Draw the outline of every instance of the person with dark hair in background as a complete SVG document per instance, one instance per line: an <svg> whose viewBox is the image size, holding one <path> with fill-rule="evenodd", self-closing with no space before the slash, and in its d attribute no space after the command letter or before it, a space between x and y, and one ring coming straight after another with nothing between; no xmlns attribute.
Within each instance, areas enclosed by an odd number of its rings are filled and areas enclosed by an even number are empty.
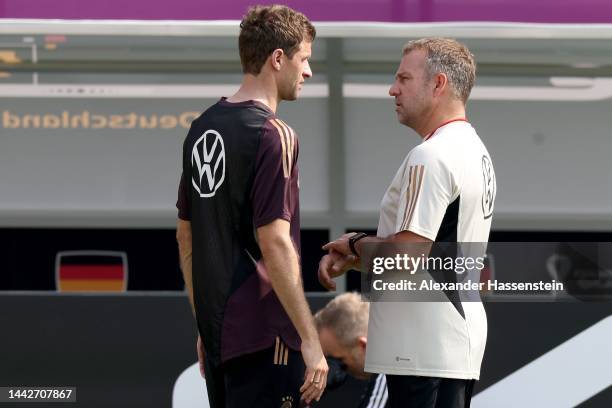
<svg viewBox="0 0 612 408"><path fill-rule="evenodd" d="M367 340L369 303L363 301L358 293L351 292L342 294L335 297L322 309L315 314L315 321L324 353L329 360L331 358L329 378L338 373L332 368L334 360L339 362L338 370L344 370L354 377L361 380L369 380L357 408L381 408L386 407L388 396L385 374L373 375L364 371ZM333 387L328 380L328 388Z"/></svg>
<svg viewBox="0 0 612 408"><path fill-rule="evenodd" d="M475 80L476 68L473 56L466 46L452 39L427 38L408 42L389 92L395 103L395 109L399 122L413 129L424 141L409 152L382 199L377 236L368 236L364 233L349 233L323 247L330 252L320 261L319 277L322 284L330 289L335 286L332 278L340 275L350 268L359 269L360 256L366 244L389 247L400 244L432 248L433 242L460 243L486 243L489 237L496 191L496 181L491 158L484 144L466 117L466 104ZM386 374L390 407L451 408L469 408L475 381L479 378L487 334L486 314L480 298L465 301L455 289L440 294L445 301L371 302L365 371ZM443 278L457 282L455 270Z"/></svg>
<svg viewBox="0 0 612 408"><path fill-rule="evenodd" d="M312 76L309 60L316 29L304 15L283 5L252 7L240 23L239 50L244 76L239 90L228 98L222 98L193 122L183 145L183 171L179 188L177 237L183 274L199 332L197 347L201 370L206 379L209 400L212 408L237 407L297 407L301 399L307 402L319 399L325 387L328 368L304 293L299 264L300 252L299 191L297 159L299 148L296 132L275 114L280 101L297 99L304 81Z"/></svg>

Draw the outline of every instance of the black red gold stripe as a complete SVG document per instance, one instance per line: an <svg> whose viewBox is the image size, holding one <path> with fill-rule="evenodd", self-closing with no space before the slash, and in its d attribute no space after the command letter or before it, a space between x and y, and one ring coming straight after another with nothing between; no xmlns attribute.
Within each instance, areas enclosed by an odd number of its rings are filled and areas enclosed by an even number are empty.
<svg viewBox="0 0 612 408"><path fill-rule="evenodd" d="M407 191L406 207L404 211L404 218L402 223L401 230L407 229L411 222L415 207L419 197L422 185L423 177L425 169L423 165L418 165L409 167L409 184Z"/></svg>
<svg viewBox="0 0 612 408"><path fill-rule="evenodd" d="M273 119L269 122L277 129L281 143L282 151L282 161L284 176L287 179L291 174L293 166L295 143L295 132L285 123L279 119Z"/></svg>

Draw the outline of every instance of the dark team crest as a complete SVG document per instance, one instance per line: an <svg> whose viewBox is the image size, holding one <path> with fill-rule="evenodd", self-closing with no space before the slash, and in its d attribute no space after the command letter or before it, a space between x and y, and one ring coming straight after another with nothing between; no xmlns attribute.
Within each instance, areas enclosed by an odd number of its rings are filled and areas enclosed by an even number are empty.
<svg viewBox="0 0 612 408"><path fill-rule="evenodd" d="M482 161L483 183L482 208L485 220L486 219L492 216L494 206L494 202L496 194L496 183L494 170L491 162L489 157L483 154Z"/></svg>
<svg viewBox="0 0 612 408"><path fill-rule="evenodd" d="M207 130L196 142L193 147L191 158L192 172L192 185L201 197L212 197L223 183L225 176L225 150L223 140L220 134L214 130Z"/></svg>

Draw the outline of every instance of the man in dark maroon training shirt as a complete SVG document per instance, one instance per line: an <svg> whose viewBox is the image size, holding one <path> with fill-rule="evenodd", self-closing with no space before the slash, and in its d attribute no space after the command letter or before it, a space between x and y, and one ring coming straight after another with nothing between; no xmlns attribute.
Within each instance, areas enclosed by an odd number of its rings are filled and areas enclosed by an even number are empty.
<svg viewBox="0 0 612 408"><path fill-rule="evenodd" d="M303 289L299 264L300 242L298 175L298 138L294 131L275 114L279 101L296 99L304 81L312 75L308 61L316 30L304 15L284 6L258 7L251 8L241 23L239 46L244 75L241 86L237 93L214 104L193 122L183 147L183 168L177 205L179 212L177 232L183 274L196 317L199 334L198 353L201 367L205 373L211 407L298 407L300 397L308 402L319 399L325 387L328 369Z"/></svg>

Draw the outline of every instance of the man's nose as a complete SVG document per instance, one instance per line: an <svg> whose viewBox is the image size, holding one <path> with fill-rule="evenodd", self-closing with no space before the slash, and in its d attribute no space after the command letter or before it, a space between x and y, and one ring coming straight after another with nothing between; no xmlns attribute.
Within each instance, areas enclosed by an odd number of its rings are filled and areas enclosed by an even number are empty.
<svg viewBox="0 0 612 408"><path fill-rule="evenodd" d="M306 78L311 78L313 75L312 71L308 62L309 61L306 61L306 65L304 70L303 73L303 77Z"/></svg>
<svg viewBox="0 0 612 408"><path fill-rule="evenodd" d="M399 95L399 93L397 88L394 83L389 89L388 94L389 92L389 95L394 97L398 95Z"/></svg>

